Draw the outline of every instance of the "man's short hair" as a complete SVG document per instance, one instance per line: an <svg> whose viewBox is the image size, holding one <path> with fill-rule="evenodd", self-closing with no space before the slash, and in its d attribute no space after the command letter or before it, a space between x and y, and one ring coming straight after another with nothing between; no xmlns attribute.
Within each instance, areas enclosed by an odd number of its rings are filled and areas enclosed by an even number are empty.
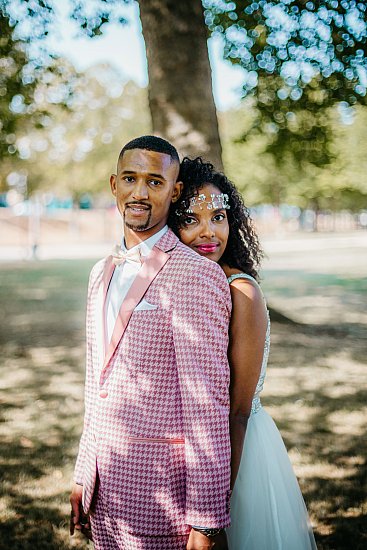
<svg viewBox="0 0 367 550"><path fill-rule="evenodd" d="M180 163L178 153L175 147L170 143L164 139L159 137L150 135L146 135L134 139L127 143L122 149L119 156L119 162L123 156L125 151L135 149L140 149L153 151L169 155L171 158L171 163L174 162Z"/></svg>

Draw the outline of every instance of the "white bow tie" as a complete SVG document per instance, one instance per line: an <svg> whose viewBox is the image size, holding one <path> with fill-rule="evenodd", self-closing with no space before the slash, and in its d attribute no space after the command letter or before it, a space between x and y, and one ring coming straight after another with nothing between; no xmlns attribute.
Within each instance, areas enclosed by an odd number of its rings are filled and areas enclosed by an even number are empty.
<svg viewBox="0 0 367 550"><path fill-rule="evenodd" d="M133 250L128 250L124 252L119 245L115 245L115 246L112 252L112 262L117 266L122 265L125 261L129 261L141 264L141 266L143 262L143 258L141 253L140 248Z"/></svg>

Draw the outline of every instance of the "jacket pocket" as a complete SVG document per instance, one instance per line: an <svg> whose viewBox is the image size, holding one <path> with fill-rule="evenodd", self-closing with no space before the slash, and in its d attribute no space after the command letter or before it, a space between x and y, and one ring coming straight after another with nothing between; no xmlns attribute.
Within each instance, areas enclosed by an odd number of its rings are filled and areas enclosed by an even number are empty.
<svg viewBox="0 0 367 550"><path fill-rule="evenodd" d="M158 309L159 307L158 305L147 302L146 300L142 299L139 303L135 308L134 310L135 312L140 311L154 311Z"/></svg>
<svg viewBox="0 0 367 550"><path fill-rule="evenodd" d="M185 442L185 440L181 438L150 438L134 437L130 437L127 439L131 442L136 443L148 443L167 444L178 445L186 443Z"/></svg>

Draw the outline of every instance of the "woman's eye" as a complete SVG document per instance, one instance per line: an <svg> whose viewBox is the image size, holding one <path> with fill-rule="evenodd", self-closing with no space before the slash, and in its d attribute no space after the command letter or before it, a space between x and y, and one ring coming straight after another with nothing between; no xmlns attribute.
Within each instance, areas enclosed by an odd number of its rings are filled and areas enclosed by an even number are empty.
<svg viewBox="0 0 367 550"><path fill-rule="evenodd" d="M221 213L217 214L213 217L213 219L215 222L219 222L225 219L225 215Z"/></svg>
<svg viewBox="0 0 367 550"><path fill-rule="evenodd" d="M183 217L182 223L183 221L183 224L187 226L188 225L193 225L196 221L196 219L192 217L188 216L184 218Z"/></svg>

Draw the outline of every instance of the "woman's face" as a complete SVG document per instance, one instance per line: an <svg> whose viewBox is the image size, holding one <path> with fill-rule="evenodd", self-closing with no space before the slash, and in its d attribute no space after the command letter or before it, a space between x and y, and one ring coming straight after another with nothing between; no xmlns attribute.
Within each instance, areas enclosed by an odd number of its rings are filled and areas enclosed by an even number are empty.
<svg viewBox="0 0 367 550"><path fill-rule="evenodd" d="M222 195L221 191L215 186L211 184L205 184L199 191L199 197L196 197L195 204L191 204L190 211L183 217L183 226L180 230L180 238L182 242L200 254L218 263L226 248L229 234L229 227L226 209L221 199Z"/></svg>

